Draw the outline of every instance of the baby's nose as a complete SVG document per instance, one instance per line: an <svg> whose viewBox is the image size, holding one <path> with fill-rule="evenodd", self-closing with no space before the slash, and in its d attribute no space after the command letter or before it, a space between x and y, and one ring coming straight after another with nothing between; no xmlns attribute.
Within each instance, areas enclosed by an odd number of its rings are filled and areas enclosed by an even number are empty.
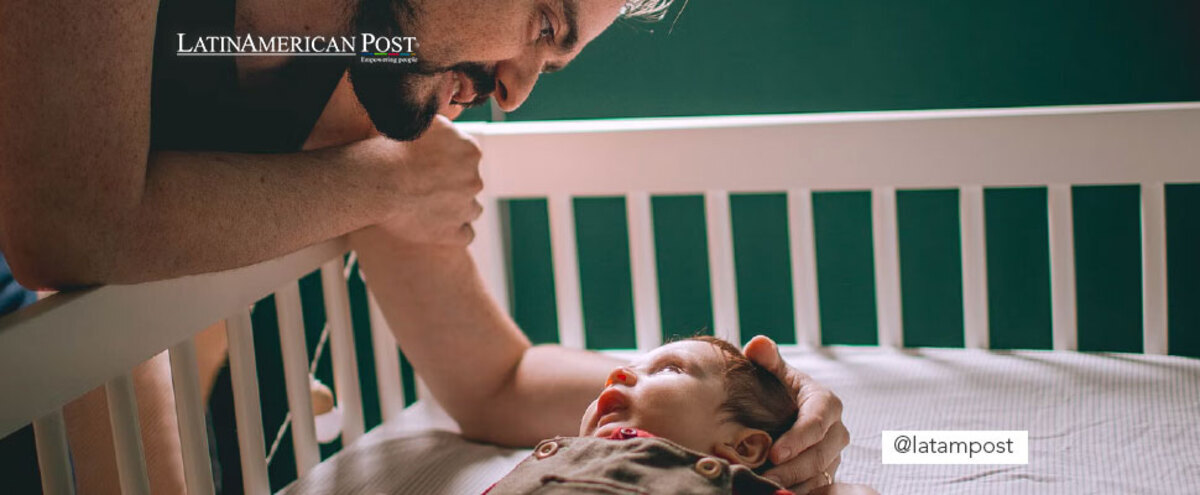
<svg viewBox="0 0 1200 495"><path fill-rule="evenodd" d="M617 384L622 384L628 386L632 386L637 382L636 374L625 367L618 367L611 372L606 382L605 387L608 387Z"/></svg>

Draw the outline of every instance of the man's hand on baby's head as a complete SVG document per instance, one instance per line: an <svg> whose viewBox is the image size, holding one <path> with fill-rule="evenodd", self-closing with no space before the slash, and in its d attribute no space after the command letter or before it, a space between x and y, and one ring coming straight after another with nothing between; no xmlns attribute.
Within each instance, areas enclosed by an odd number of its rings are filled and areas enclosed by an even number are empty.
<svg viewBox="0 0 1200 495"><path fill-rule="evenodd" d="M819 384L809 376L790 366L783 359L775 343L766 337L757 336L747 343L743 352L748 358L772 373L796 396L799 409L797 420L793 427L776 441L771 451L770 459L776 466L765 473L766 477L771 478L801 494L829 484L840 462L840 452L849 442L849 434L841 420L842 402L829 389Z"/></svg>

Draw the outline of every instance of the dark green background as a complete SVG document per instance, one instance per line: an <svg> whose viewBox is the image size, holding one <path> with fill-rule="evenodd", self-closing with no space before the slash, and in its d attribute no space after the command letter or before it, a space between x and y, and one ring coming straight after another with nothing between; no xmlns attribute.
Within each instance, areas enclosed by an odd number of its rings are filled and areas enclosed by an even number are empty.
<svg viewBox="0 0 1200 495"><path fill-rule="evenodd" d="M758 0L749 3L692 0L670 33L669 22L648 26L619 21L584 50L565 71L544 76L526 104L507 119L520 120L1019 106L1200 100L1200 3L1190 0L1013 0L1002 2L932 0ZM485 111L477 111L474 118L486 118Z"/></svg>

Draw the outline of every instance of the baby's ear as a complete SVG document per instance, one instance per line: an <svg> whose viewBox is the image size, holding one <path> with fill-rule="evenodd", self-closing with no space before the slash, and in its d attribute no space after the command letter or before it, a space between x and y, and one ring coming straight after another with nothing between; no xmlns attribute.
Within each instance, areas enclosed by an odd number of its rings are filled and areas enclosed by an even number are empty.
<svg viewBox="0 0 1200 495"><path fill-rule="evenodd" d="M761 430L750 428L741 428L728 443L720 443L716 446L714 453L732 463L744 465L753 469L759 467L765 463L772 444L772 439L767 433Z"/></svg>

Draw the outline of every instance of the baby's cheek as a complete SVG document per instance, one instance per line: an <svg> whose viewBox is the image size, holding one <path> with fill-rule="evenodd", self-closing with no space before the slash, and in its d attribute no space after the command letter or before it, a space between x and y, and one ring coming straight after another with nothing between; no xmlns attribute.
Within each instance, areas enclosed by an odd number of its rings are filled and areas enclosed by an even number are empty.
<svg viewBox="0 0 1200 495"><path fill-rule="evenodd" d="M594 414L597 408L597 401L593 400L586 409L580 420L579 435L584 436L588 435L587 429L590 423L590 419Z"/></svg>
<svg viewBox="0 0 1200 495"><path fill-rule="evenodd" d="M667 407L682 408L691 408L699 402L703 400L707 391L690 383L683 382L678 386L665 389L660 395L660 399Z"/></svg>

